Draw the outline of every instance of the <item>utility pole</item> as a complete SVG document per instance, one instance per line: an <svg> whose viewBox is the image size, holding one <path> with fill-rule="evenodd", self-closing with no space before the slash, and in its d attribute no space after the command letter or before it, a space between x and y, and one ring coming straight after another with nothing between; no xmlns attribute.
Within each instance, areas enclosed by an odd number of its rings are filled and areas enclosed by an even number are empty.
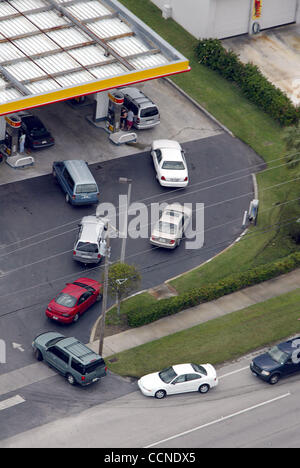
<svg viewBox="0 0 300 468"><path fill-rule="evenodd" d="M127 230L128 216L128 212L130 205L131 191L132 183L132 179L125 178L123 177L119 177L119 183L128 185L127 203L126 210L126 220L123 235L121 250L120 263L124 263L125 261L126 242L127 238ZM126 228L126 233L125 231Z"/></svg>
<svg viewBox="0 0 300 468"><path fill-rule="evenodd" d="M110 252L110 245L109 228L108 228L106 236L106 245L105 260L104 275L103 294L102 305L101 324L99 342L99 355L102 356L103 351L103 347L105 327L106 312L107 308L108 285L109 262Z"/></svg>

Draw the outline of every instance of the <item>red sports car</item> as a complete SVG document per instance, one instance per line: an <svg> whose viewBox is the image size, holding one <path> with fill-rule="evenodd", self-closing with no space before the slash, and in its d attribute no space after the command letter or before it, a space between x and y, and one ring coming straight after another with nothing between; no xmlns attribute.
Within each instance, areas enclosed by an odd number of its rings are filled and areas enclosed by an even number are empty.
<svg viewBox="0 0 300 468"><path fill-rule="evenodd" d="M102 298L102 284L101 284L95 280L87 278L80 278L72 283L67 283L66 286L49 304L46 311L46 316L51 319L67 324L77 322L81 315L97 301Z"/></svg>

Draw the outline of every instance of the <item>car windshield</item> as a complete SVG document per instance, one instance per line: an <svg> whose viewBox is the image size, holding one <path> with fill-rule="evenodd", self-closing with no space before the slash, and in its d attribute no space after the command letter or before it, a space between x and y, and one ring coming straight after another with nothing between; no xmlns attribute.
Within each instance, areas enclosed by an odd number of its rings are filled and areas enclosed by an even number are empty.
<svg viewBox="0 0 300 468"><path fill-rule="evenodd" d="M155 107L150 107L141 110L141 117L152 117L156 115L158 115L158 109Z"/></svg>
<svg viewBox="0 0 300 468"><path fill-rule="evenodd" d="M171 223L165 222L160 221L159 223L158 230L163 233L170 234L175 234L176 232L176 225Z"/></svg>
<svg viewBox="0 0 300 468"><path fill-rule="evenodd" d="M169 170L184 170L185 168L184 163L180 161L164 161L163 166L162 164L162 169Z"/></svg>
<svg viewBox="0 0 300 468"><path fill-rule="evenodd" d="M163 370L158 374L161 380L166 383L170 383L177 375L172 366L168 368Z"/></svg>
<svg viewBox="0 0 300 468"><path fill-rule="evenodd" d="M81 184L76 186L76 194L89 193L94 193L98 191L97 188L98 187L94 184Z"/></svg>
<svg viewBox="0 0 300 468"><path fill-rule="evenodd" d="M286 364L284 363L288 360L289 356L288 354L282 351L276 346L275 346L268 351L269 356L276 362L280 364Z"/></svg>
<svg viewBox="0 0 300 468"><path fill-rule="evenodd" d="M55 299L55 302L60 305L66 307L71 308L75 306L77 300L76 297L64 293L60 293Z"/></svg>
<svg viewBox="0 0 300 468"><path fill-rule="evenodd" d="M93 243L85 242L79 242L76 248L76 250L83 252L92 253L98 253L98 245Z"/></svg>

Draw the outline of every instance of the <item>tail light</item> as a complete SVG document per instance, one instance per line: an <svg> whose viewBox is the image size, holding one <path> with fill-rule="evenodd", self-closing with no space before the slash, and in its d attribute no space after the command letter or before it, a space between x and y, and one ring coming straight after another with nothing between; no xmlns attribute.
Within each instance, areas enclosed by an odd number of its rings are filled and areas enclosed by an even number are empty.
<svg viewBox="0 0 300 468"><path fill-rule="evenodd" d="M72 199L75 200L76 196L74 195L73 194Z"/></svg>
<svg viewBox="0 0 300 468"><path fill-rule="evenodd" d="M81 376L81 381L85 381L85 376Z"/></svg>
<svg viewBox="0 0 300 468"><path fill-rule="evenodd" d="M106 373L108 369L106 365L105 370Z"/></svg>
<svg viewBox="0 0 300 468"><path fill-rule="evenodd" d="M162 175L161 180L165 181L166 179L164 175L163 177Z"/></svg>
<svg viewBox="0 0 300 468"><path fill-rule="evenodd" d="M136 118L136 123L140 124L138 123L140 123L140 118Z"/></svg>
<svg viewBox="0 0 300 468"><path fill-rule="evenodd" d="M175 240L170 240L169 244L170 243L172 245L176 244L175 243Z"/></svg>
<svg viewBox="0 0 300 468"><path fill-rule="evenodd" d="M188 177L185 177L184 181L188 181Z"/></svg>
<svg viewBox="0 0 300 468"><path fill-rule="evenodd" d="M73 254L74 255L76 255L76 251L74 249Z"/></svg>
<svg viewBox="0 0 300 468"><path fill-rule="evenodd" d="M99 255L98 253L97 258L100 259L101 257L100 253Z"/></svg>

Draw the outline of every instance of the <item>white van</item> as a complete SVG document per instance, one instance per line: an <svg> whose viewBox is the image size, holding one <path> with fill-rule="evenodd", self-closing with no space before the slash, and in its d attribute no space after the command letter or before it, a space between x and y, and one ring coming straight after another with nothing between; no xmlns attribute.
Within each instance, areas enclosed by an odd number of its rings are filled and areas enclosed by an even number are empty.
<svg viewBox="0 0 300 468"><path fill-rule="evenodd" d="M79 225L79 230L77 238L74 245L73 254L73 259L85 264L92 263L98 263L102 260L104 243L103 242L105 237L105 232L108 228L108 220L105 218L101 218L94 215L84 217Z"/></svg>
<svg viewBox="0 0 300 468"><path fill-rule="evenodd" d="M128 111L130 110L134 113L134 118L133 127L139 130L142 130L155 127L156 125L160 124L160 116L158 108L144 93L137 88L131 87L128 87L120 89L124 96L124 105Z"/></svg>

